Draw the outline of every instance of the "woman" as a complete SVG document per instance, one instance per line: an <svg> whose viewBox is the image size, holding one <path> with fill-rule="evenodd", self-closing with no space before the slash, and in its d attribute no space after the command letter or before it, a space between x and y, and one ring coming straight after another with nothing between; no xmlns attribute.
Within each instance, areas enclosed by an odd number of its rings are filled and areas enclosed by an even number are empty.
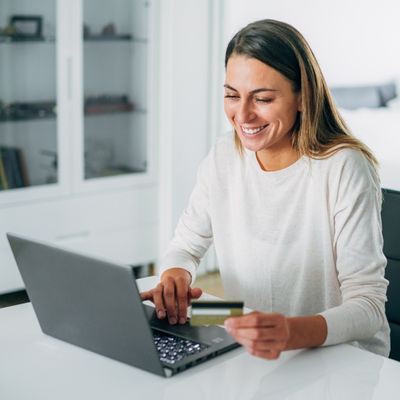
<svg viewBox="0 0 400 400"><path fill-rule="evenodd" d="M201 295L201 289L190 287L197 265L210 244L214 241L226 298L244 300L246 306L259 311L226 320L225 327L251 354L273 360L286 350L347 342L385 356L389 355L389 329L385 314L386 289L388 283L384 276L386 260L383 254L380 215L381 196L376 160L368 148L351 134L337 111L319 66L309 46L300 33L288 24L272 20L262 20L250 24L237 33L228 44L226 55L225 112L234 129L234 135L220 139L200 166L197 182L162 264L160 284L151 291L143 293L141 298L154 301L159 318L168 317L170 324L185 323L188 301Z"/></svg>

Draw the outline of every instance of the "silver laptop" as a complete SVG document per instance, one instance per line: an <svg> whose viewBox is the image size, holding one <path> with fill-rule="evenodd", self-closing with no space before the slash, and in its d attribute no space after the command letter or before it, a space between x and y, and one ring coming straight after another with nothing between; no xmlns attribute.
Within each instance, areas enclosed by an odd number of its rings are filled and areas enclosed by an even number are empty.
<svg viewBox="0 0 400 400"><path fill-rule="evenodd" d="M159 320L155 314L155 309L142 303L131 266L120 265L83 255L48 244L7 233L7 235L18 267L42 331L48 335L158 375L168 377L239 346L226 332L223 328L217 326L191 327L189 323L182 325L171 325L165 320Z"/></svg>

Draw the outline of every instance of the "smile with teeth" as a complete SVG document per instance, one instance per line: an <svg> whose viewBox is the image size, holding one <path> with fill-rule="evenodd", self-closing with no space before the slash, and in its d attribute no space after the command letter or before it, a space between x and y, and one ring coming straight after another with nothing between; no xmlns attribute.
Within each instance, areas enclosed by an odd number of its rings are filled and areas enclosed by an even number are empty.
<svg viewBox="0 0 400 400"><path fill-rule="evenodd" d="M242 126L241 127L242 130L245 134L250 135L254 135L258 133L266 127L269 125L268 124L255 128L246 128Z"/></svg>

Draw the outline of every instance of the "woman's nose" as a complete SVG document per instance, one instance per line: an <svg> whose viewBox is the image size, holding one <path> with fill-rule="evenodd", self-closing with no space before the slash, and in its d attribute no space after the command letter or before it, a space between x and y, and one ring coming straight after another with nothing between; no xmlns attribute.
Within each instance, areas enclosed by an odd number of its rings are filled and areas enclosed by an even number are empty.
<svg viewBox="0 0 400 400"><path fill-rule="evenodd" d="M236 115L236 121L240 123L245 123L251 121L255 116L254 110L252 108L247 102L241 102L237 110Z"/></svg>

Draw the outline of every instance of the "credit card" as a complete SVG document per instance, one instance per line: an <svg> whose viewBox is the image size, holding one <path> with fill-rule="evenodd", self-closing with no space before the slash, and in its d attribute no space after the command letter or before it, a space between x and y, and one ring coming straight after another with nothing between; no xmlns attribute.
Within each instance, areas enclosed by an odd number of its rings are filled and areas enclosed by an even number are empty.
<svg viewBox="0 0 400 400"><path fill-rule="evenodd" d="M191 301L191 314L190 323L192 326L213 325L223 325L225 320L230 317L243 315L243 301L200 301Z"/></svg>

